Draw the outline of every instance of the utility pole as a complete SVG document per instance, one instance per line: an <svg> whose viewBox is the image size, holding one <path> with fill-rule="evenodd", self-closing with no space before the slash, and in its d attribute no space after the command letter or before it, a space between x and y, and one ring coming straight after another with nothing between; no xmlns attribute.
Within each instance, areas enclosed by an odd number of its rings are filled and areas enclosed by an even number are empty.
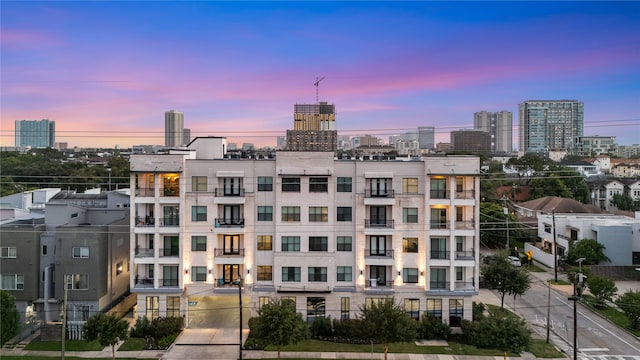
<svg viewBox="0 0 640 360"><path fill-rule="evenodd" d="M548 345L550 338L550 311L551 305L550 294L551 286L550 288L550 284L547 280L548 293L547 306L547 310L546 329L546 342Z"/></svg>
<svg viewBox="0 0 640 360"><path fill-rule="evenodd" d="M552 212L553 232L553 249L552 249L554 256L554 279L557 284L558 278L558 273L557 266L558 268L557 254L557 244L556 233L555 212L555 208Z"/></svg>
<svg viewBox="0 0 640 360"><path fill-rule="evenodd" d="M579 285L583 280L585 278L582 274L581 265L585 258L580 258L576 260L579 264L579 273L574 276L573 283L573 296L568 299L573 301L574 310L573 319L573 360L577 360L577 350L578 346L577 341L577 334L578 330L577 325L577 301L579 296L577 289Z"/></svg>
<svg viewBox="0 0 640 360"><path fill-rule="evenodd" d="M63 308L61 312L62 327L61 346L61 360L65 360L65 342L66 336L67 308L68 292L67 277L70 275L65 274L63 283L64 289Z"/></svg>
<svg viewBox="0 0 640 360"><path fill-rule="evenodd" d="M242 279L240 275L238 278L238 284L239 306L239 360L242 360L243 337L242 333L243 327L243 320L242 311L243 307L242 300Z"/></svg>

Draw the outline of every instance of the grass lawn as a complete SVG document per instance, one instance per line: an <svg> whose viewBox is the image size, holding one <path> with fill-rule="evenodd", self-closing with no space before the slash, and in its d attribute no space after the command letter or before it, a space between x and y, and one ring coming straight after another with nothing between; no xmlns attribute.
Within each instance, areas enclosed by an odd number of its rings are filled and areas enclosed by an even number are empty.
<svg viewBox="0 0 640 360"><path fill-rule="evenodd" d="M552 280L549 281L549 284L554 285L572 285L572 283L568 281L559 279L558 281Z"/></svg>
<svg viewBox="0 0 640 360"><path fill-rule="evenodd" d="M625 329L630 332L637 336L640 336L640 331L635 329L631 329L631 323L625 314L621 311L613 307L608 307L602 308L594 306L595 302L595 299L592 295L584 294L582 304L586 306L595 312L606 318L614 323L618 326Z"/></svg>
<svg viewBox="0 0 640 360"><path fill-rule="evenodd" d="M119 347L118 351L133 351L144 350L145 344L145 339L141 338L129 338Z"/></svg>
<svg viewBox="0 0 640 360"><path fill-rule="evenodd" d="M83 340L65 340L65 351L101 351L104 347L97 341L88 342ZM49 351L61 351L61 341L42 341L38 338L28 343L24 350Z"/></svg>
<svg viewBox="0 0 640 360"><path fill-rule="evenodd" d="M545 340L537 339L533 339L531 345L530 352L537 358L565 358L566 356L565 354L559 351L551 344L547 344Z"/></svg>

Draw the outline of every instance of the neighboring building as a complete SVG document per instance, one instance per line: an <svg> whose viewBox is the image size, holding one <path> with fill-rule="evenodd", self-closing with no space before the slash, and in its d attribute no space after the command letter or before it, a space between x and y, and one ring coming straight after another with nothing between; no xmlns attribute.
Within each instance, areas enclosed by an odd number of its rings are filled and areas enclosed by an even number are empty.
<svg viewBox="0 0 640 360"><path fill-rule="evenodd" d="M335 105L323 101L318 104L294 104L294 126L293 130L287 130L287 142L286 149L290 151L333 151L337 150L337 132L335 122L336 117L335 110Z"/></svg>
<svg viewBox="0 0 640 360"><path fill-rule="evenodd" d="M480 185L479 158L474 156L440 156L391 160L366 160L350 156L336 158L332 152L278 151L273 158L227 158L222 139L196 138L187 148L160 155L131 155L131 200L131 291L137 295L137 315L152 318L172 315L185 317L187 326L195 326L238 297L237 281L241 279L243 303L253 316L270 298L287 298L295 302L297 310L311 322L315 317L354 318L363 304L379 299L396 297L416 320L426 311L454 326L472 317L472 304L478 292L479 266L479 201ZM221 156L205 156L199 149L216 149Z"/></svg>
<svg viewBox="0 0 640 360"><path fill-rule="evenodd" d="M47 148L55 148L55 122L47 119L40 120L15 120L15 146L18 147Z"/></svg>
<svg viewBox="0 0 640 360"><path fill-rule="evenodd" d="M435 127L430 127L423 126L417 128L418 136L419 150L426 150L423 152L429 152L427 151L435 148Z"/></svg>
<svg viewBox="0 0 640 360"><path fill-rule="evenodd" d="M400 135L391 135L389 138L389 144L395 147L399 154L412 155L427 154L431 150L435 149L435 128L423 126L414 131L410 131Z"/></svg>
<svg viewBox="0 0 640 360"><path fill-rule="evenodd" d="M436 151L441 153L443 152L447 152L451 150L451 144L452 143L440 142L436 144Z"/></svg>
<svg viewBox="0 0 640 360"><path fill-rule="evenodd" d="M592 205L608 212L614 212L619 209L612 202L614 195L625 193L625 183L618 179L610 177L602 178L598 177L588 178L587 184L590 188Z"/></svg>
<svg viewBox="0 0 640 360"><path fill-rule="evenodd" d="M165 112L165 147L178 147L187 144L183 141L185 140L184 129L184 113L173 110Z"/></svg>
<svg viewBox="0 0 640 360"><path fill-rule="evenodd" d="M618 145L616 155L621 157L624 158L629 158L634 157L640 155L640 145L638 144L634 144L630 145Z"/></svg>
<svg viewBox="0 0 640 360"><path fill-rule="evenodd" d="M598 169L598 167L592 163L585 161L574 161L570 162L566 161L561 161L560 163L561 165L576 171L583 176L588 177L602 174Z"/></svg>
<svg viewBox="0 0 640 360"><path fill-rule="evenodd" d="M545 152L549 150L567 150L571 152L575 151L575 138L583 136L584 108L584 103L573 100L530 100L519 104L519 153L536 152Z"/></svg>
<svg viewBox="0 0 640 360"><path fill-rule="evenodd" d="M466 151L476 153L487 153L491 152L491 137L490 133L484 131L468 129L464 129L451 132L451 151Z"/></svg>
<svg viewBox="0 0 640 360"><path fill-rule="evenodd" d="M183 128L183 140L182 144L189 144L191 140L191 129L185 128Z"/></svg>
<svg viewBox="0 0 640 360"><path fill-rule="evenodd" d="M611 170L612 175L618 177L640 177L640 164L636 162L631 162L629 163L617 163L615 167Z"/></svg>
<svg viewBox="0 0 640 360"><path fill-rule="evenodd" d="M616 149L615 136L599 136L580 136L576 137L575 154L582 156L595 156L603 154L616 154Z"/></svg>
<svg viewBox="0 0 640 360"><path fill-rule="evenodd" d="M513 113L502 109L502 111L492 113L492 112L483 111L474 113L474 129L487 132L491 135L491 151L495 153L511 153L513 150L512 144L513 130Z"/></svg>

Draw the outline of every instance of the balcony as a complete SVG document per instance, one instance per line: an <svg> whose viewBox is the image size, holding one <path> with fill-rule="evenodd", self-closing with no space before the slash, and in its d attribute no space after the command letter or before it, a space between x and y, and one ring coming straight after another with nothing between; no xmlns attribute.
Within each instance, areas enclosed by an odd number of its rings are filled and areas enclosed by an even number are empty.
<svg viewBox="0 0 640 360"><path fill-rule="evenodd" d="M365 219L365 228L382 228L393 229L394 227L394 220L385 220Z"/></svg>
<svg viewBox="0 0 640 360"><path fill-rule="evenodd" d="M243 257L245 252L245 248L235 249L219 249L215 248L214 251L216 257Z"/></svg>
<svg viewBox="0 0 640 360"><path fill-rule="evenodd" d="M138 227L153 227L155 224L155 218L152 216L147 216L143 217L138 215L135 219L135 226Z"/></svg>
<svg viewBox="0 0 640 360"><path fill-rule="evenodd" d="M471 291L475 290L474 282L460 281L455 281L454 285L454 289L458 291Z"/></svg>
<svg viewBox="0 0 640 360"><path fill-rule="evenodd" d="M244 226L244 218L216 218L215 221L215 227L218 228L241 227L242 229Z"/></svg>
<svg viewBox="0 0 640 360"><path fill-rule="evenodd" d="M456 199L474 199L475 195L475 191L473 190L463 190L459 191L456 191L455 196Z"/></svg>
<svg viewBox="0 0 640 360"><path fill-rule="evenodd" d="M245 189L243 188L236 188L232 189L224 188L215 188L215 196L218 197L244 197L245 195Z"/></svg>
<svg viewBox="0 0 640 360"><path fill-rule="evenodd" d="M455 251L455 259L458 260L475 260L475 255L473 250L469 251Z"/></svg>
<svg viewBox="0 0 640 360"><path fill-rule="evenodd" d="M448 250L432 250L430 253L430 259L438 259L445 260L449 259L450 255Z"/></svg>
<svg viewBox="0 0 640 360"><path fill-rule="evenodd" d="M154 286L154 278L142 277L136 275L135 280L134 287L139 288L153 288Z"/></svg>
<svg viewBox="0 0 640 360"><path fill-rule="evenodd" d="M154 255L154 249L152 248L144 248L136 247L135 250L135 257L153 257Z"/></svg>
<svg viewBox="0 0 640 360"><path fill-rule="evenodd" d="M174 216L172 217L160 218L160 226L169 227L175 227L179 226L179 216Z"/></svg>
<svg viewBox="0 0 640 360"><path fill-rule="evenodd" d="M177 197L180 195L179 192L179 187L175 187L171 186L173 187L164 187L161 192L163 196L168 197Z"/></svg>
<svg viewBox="0 0 640 360"><path fill-rule="evenodd" d="M387 258L393 258L394 256L394 250L376 249L365 249L365 257Z"/></svg>
<svg viewBox="0 0 640 360"><path fill-rule="evenodd" d="M430 290L449 290L449 282L447 281L430 281Z"/></svg>
<svg viewBox="0 0 640 360"><path fill-rule="evenodd" d="M136 196L143 197L153 197L155 194L155 189L153 188L137 188L135 192Z"/></svg>
<svg viewBox="0 0 640 360"><path fill-rule="evenodd" d="M444 189L440 190L430 190L430 198L433 199L448 199L449 197L449 192L447 189Z"/></svg>
<svg viewBox="0 0 640 360"><path fill-rule="evenodd" d="M384 288L391 289L395 286L393 281L380 281L377 279L367 279L365 285L366 287L373 288Z"/></svg>
<svg viewBox="0 0 640 360"><path fill-rule="evenodd" d="M161 248L160 251L160 256L163 257L179 257L179 248L177 247L172 247L168 248Z"/></svg>
<svg viewBox="0 0 640 360"><path fill-rule="evenodd" d="M455 229L466 230L473 230L475 226L475 221L471 220L466 220L468 221L456 221L455 224Z"/></svg>
<svg viewBox="0 0 640 360"><path fill-rule="evenodd" d="M366 189L365 192L365 198L394 198L394 190L390 189L388 190L384 190Z"/></svg>
<svg viewBox="0 0 640 360"><path fill-rule="evenodd" d="M166 278L164 279L159 279L159 286L162 287L173 287L177 288L178 286L178 279L176 278Z"/></svg>

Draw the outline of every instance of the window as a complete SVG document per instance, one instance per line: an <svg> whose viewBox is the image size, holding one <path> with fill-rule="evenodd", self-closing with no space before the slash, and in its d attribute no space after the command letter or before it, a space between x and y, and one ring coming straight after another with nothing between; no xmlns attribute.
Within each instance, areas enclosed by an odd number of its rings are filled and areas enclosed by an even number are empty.
<svg viewBox="0 0 640 360"><path fill-rule="evenodd" d="M431 268L430 277L430 287L433 291L433 289L445 290L449 287L446 278L448 268Z"/></svg>
<svg viewBox="0 0 640 360"><path fill-rule="evenodd" d="M456 281L463 281L464 273L463 267L461 267L457 266L456 268L455 266L456 277Z"/></svg>
<svg viewBox="0 0 640 360"><path fill-rule="evenodd" d="M447 229L448 227L447 212L447 208L431 208L431 229Z"/></svg>
<svg viewBox="0 0 640 360"><path fill-rule="evenodd" d="M267 296L259 296L259 300L258 309L259 310L264 306L268 304L269 304L270 298Z"/></svg>
<svg viewBox="0 0 640 360"><path fill-rule="evenodd" d="M298 252L300 251L300 237L298 236L283 236L281 239L281 247L283 252L291 251Z"/></svg>
<svg viewBox="0 0 640 360"><path fill-rule="evenodd" d="M352 280L352 267L350 266L337 266L337 281L346 282L351 282Z"/></svg>
<svg viewBox="0 0 640 360"><path fill-rule="evenodd" d="M328 251L328 237L319 237L311 236L313 237L309 237L309 251Z"/></svg>
<svg viewBox="0 0 640 360"><path fill-rule="evenodd" d="M285 282L300 282L301 280L301 276L300 267L282 267L282 281Z"/></svg>
<svg viewBox="0 0 640 360"><path fill-rule="evenodd" d="M272 236L270 235L258 235L257 240L257 250L262 251L271 251L272 249Z"/></svg>
<svg viewBox="0 0 640 360"><path fill-rule="evenodd" d="M191 280L195 282L202 282L206 281L207 274L207 270L206 267L202 266L192 266L191 271Z"/></svg>
<svg viewBox="0 0 640 360"><path fill-rule="evenodd" d="M236 234L225 234L223 237L223 255L242 255L243 249L240 248L240 235Z"/></svg>
<svg viewBox="0 0 640 360"><path fill-rule="evenodd" d="M350 207L337 207L337 221L352 221L352 208Z"/></svg>
<svg viewBox="0 0 640 360"><path fill-rule="evenodd" d="M89 256L89 247L73 247L72 251L73 253L73 258L88 258Z"/></svg>
<svg viewBox="0 0 640 360"><path fill-rule="evenodd" d="M369 243L368 256L392 256L394 251L390 250L387 253L386 244L386 236L374 235L369 237ZM364 251L367 252L367 250Z"/></svg>
<svg viewBox="0 0 640 360"><path fill-rule="evenodd" d="M387 197L393 193L391 182L392 179L382 178L370 178L369 181L370 197Z"/></svg>
<svg viewBox="0 0 640 360"><path fill-rule="evenodd" d="M309 222L328 222L328 207L309 207Z"/></svg>
<svg viewBox="0 0 640 360"><path fill-rule="evenodd" d="M432 316L437 319L442 320L442 299L427 299L427 306L426 313L431 315Z"/></svg>
<svg viewBox="0 0 640 360"><path fill-rule="evenodd" d="M0 257L3 258L16 258L17 256L17 248L15 247L2 247L0 253Z"/></svg>
<svg viewBox="0 0 640 360"><path fill-rule="evenodd" d="M90 315L91 305L86 305L72 304L71 307L71 313L69 319L69 320L74 321L86 321L89 319Z"/></svg>
<svg viewBox="0 0 640 360"><path fill-rule="evenodd" d="M341 297L341 318L342 320L349 319L350 317L350 298L348 297Z"/></svg>
<svg viewBox="0 0 640 360"><path fill-rule="evenodd" d="M431 259L448 259L449 257L447 247L447 243L448 239L446 238L435 237L430 239L431 241Z"/></svg>
<svg viewBox="0 0 640 360"><path fill-rule="evenodd" d="M147 296L146 299L146 316L149 320L153 320L159 317L159 297L157 296Z"/></svg>
<svg viewBox="0 0 640 360"><path fill-rule="evenodd" d="M320 318L324 318L325 316L326 302L324 297L307 297L307 322L310 324L314 322L315 318L319 317Z"/></svg>
<svg viewBox="0 0 640 360"><path fill-rule="evenodd" d="M544 231L547 233L551 233L552 231L552 226L549 224L543 223L544 225Z"/></svg>
<svg viewBox="0 0 640 360"><path fill-rule="evenodd" d="M192 236L191 239L191 250L194 251L206 251L207 243L207 241L206 236Z"/></svg>
<svg viewBox="0 0 640 360"><path fill-rule="evenodd" d="M430 197L437 199L444 199L448 198L446 183L446 178L441 177L437 177L430 180Z"/></svg>
<svg viewBox="0 0 640 360"><path fill-rule="evenodd" d="M224 196L244 196L242 187L241 186L242 178L223 178Z"/></svg>
<svg viewBox="0 0 640 360"><path fill-rule="evenodd" d="M337 239L337 243L336 247L337 251L352 251L352 237L350 236L338 236Z"/></svg>
<svg viewBox="0 0 640 360"><path fill-rule="evenodd" d="M207 207L205 206L192 206L192 221L196 222L199 221L206 221L207 219Z"/></svg>
<svg viewBox="0 0 640 360"><path fill-rule="evenodd" d="M418 192L418 178L402 178L403 193L410 194L417 194Z"/></svg>
<svg viewBox="0 0 640 360"><path fill-rule="evenodd" d="M419 320L420 308L420 303L419 299L404 299L404 306L406 314L412 318L416 320Z"/></svg>
<svg viewBox="0 0 640 360"><path fill-rule="evenodd" d="M287 301L291 301L294 305L295 307L296 303L296 297L294 296L282 296L281 299L282 302Z"/></svg>
<svg viewBox="0 0 640 360"><path fill-rule="evenodd" d="M403 271L403 283L408 283L406 284L413 283L418 283L418 269L416 268L404 268Z"/></svg>
<svg viewBox="0 0 640 360"><path fill-rule="evenodd" d="M180 317L180 296L167 296L167 312L166 316L169 317Z"/></svg>
<svg viewBox="0 0 640 360"><path fill-rule="evenodd" d="M257 220L260 221L273 221L272 206L258 206L258 215Z"/></svg>
<svg viewBox="0 0 640 360"><path fill-rule="evenodd" d="M408 238L403 238L403 252L406 253L417 253L418 251L418 238L412 237Z"/></svg>
<svg viewBox="0 0 640 360"><path fill-rule="evenodd" d="M70 274L65 276L65 282L68 290L88 290L88 274Z"/></svg>
<svg viewBox="0 0 640 360"><path fill-rule="evenodd" d="M24 290L24 274L2 274L1 279L0 290Z"/></svg>
<svg viewBox="0 0 640 360"><path fill-rule="evenodd" d="M300 177L283 177L282 180L282 192L300 192Z"/></svg>
<svg viewBox="0 0 640 360"><path fill-rule="evenodd" d="M338 177L337 180L337 192L352 192L352 178L350 177Z"/></svg>
<svg viewBox="0 0 640 360"><path fill-rule="evenodd" d="M406 223L418 223L418 208L403 208L403 222Z"/></svg>
<svg viewBox="0 0 640 360"><path fill-rule="evenodd" d="M258 182L258 191L269 191L267 192L273 191L273 177L269 176L258 176L257 180Z"/></svg>
<svg viewBox="0 0 640 360"><path fill-rule="evenodd" d="M327 282L327 267L309 267L308 270L308 281L311 282Z"/></svg>
<svg viewBox="0 0 640 360"><path fill-rule="evenodd" d="M464 300L460 299L449 299L449 322L450 326L453 326L457 327L461 326L462 321L463 317L463 310Z"/></svg>
<svg viewBox="0 0 640 360"><path fill-rule="evenodd" d="M272 266L270 265L258 265L257 268L257 281L272 281Z"/></svg>
<svg viewBox="0 0 640 360"><path fill-rule="evenodd" d="M324 177L313 177L309 178L309 192L328 192L328 178Z"/></svg>
<svg viewBox="0 0 640 360"><path fill-rule="evenodd" d="M299 222L300 220L300 207L296 206L283 206L282 209L281 219L282 221L291 222Z"/></svg>
<svg viewBox="0 0 640 360"><path fill-rule="evenodd" d="M42 256L46 256L47 254L47 249L48 251L47 245L42 245Z"/></svg>
<svg viewBox="0 0 640 360"><path fill-rule="evenodd" d="M459 193L463 192L464 188L464 178L462 177L457 177L455 178L456 184L456 192Z"/></svg>
<svg viewBox="0 0 640 360"><path fill-rule="evenodd" d="M205 176L193 176L192 179L192 191L195 192L206 192L207 190L207 177Z"/></svg>

